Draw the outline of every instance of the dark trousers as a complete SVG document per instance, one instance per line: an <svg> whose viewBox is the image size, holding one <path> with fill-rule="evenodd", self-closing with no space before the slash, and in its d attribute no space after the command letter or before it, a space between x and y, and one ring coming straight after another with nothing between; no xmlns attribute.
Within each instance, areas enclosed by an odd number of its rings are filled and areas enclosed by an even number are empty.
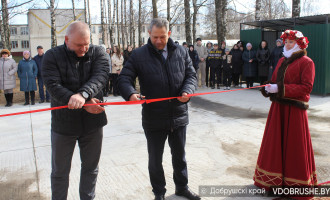
<svg viewBox="0 0 330 200"><path fill-rule="evenodd" d="M120 95L119 92L117 85L117 80L119 75L116 73L112 73L111 76L110 87L110 91L113 91L113 95L116 96Z"/></svg>
<svg viewBox="0 0 330 200"><path fill-rule="evenodd" d="M103 94L104 96L108 96L109 93L111 93L110 89L111 75L110 73L109 73L107 81L103 90Z"/></svg>
<svg viewBox="0 0 330 200"><path fill-rule="evenodd" d="M246 77L246 80L247 88L253 87L254 77Z"/></svg>
<svg viewBox="0 0 330 200"><path fill-rule="evenodd" d="M260 81L260 85L263 85L268 79L268 77L266 76L261 76L259 77Z"/></svg>
<svg viewBox="0 0 330 200"><path fill-rule="evenodd" d="M240 73L233 73L232 76L232 78L234 86L238 86L239 84Z"/></svg>
<svg viewBox="0 0 330 200"><path fill-rule="evenodd" d="M221 76L222 71L221 67L210 67L210 86L214 86L216 82L217 85L219 85L221 84ZM215 75L217 78L217 80L215 80Z"/></svg>
<svg viewBox="0 0 330 200"><path fill-rule="evenodd" d="M209 82L210 83L209 77L210 71L209 61L207 59L206 64L206 80L205 78L206 82L206 86L209 87L210 86ZM196 71L197 73L197 70Z"/></svg>
<svg viewBox="0 0 330 200"><path fill-rule="evenodd" d="M52 193L52 200L66 200L67 198L69 183L69 176L71 167L71 163L74 150L77 140L79 145L80 150L81 166L80 184L79 191L81 200L89 200L94 199L95 195L95 190L98 172L98 165L100 157L102 144L103 132L103 128L99 128L93 133L87 135L81 136L68 136L59 134L51 130L52 159L51 185Z"/></svg>
<svg viewBox="0 0 330 200"><path fill-rule="evenodd" d="M231 86L232 78L232 71L230 70L224 70L223 73L223 82L225 87L229 87Z"/></svg>
<svg viewBox="0 0 330 200"><path fill-rule="evenodd" d="M28 103L29 103L30 95L31 97L31 102L35 102L35 91L31 91L29 92L25 92L25 102Z"/></svg>
<svg viewBox="0 0 330 200"><path fill-rule="evenodd" d="M44 85L43 80L42 78L38 78L38 82L39 92L40 100L45 100L44 89ZM47 90L46 91L46 100L50 100L50 96Z"/></svg>
<svg viewBox="0 0 330 200"><path fill-rule="evenodd" d="M165 142L168 137L168 142L171 149L173 171L174 169L173 176L174 182L176 187L176 191L181 191L187 189L188 180L187 167L185 156L186 130L186 126L182 126L172 131L149 131L145 130L145 134L147 139L149 160L148 166L150 179L154 194L159 195L165 194L166 192L165 186L166 184L162 162L163 155Z"/></svg>

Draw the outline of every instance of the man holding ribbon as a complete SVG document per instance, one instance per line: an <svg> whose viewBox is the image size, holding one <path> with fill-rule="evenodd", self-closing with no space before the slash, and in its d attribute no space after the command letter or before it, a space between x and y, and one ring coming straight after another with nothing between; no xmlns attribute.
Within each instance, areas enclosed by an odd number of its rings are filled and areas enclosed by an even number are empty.
<svg viewBox="0 0 330 200"><path fill-rule="evenodd" d="M172 157L172 161L174 172L173 176L176 188L176 195L185 197L192 200L197 200L201 198L188 189L188 184L187 165L185 156L186 131L188 123L188 107L187 103L190 98L188 95L194 93L197 85L197 77L191 60L188 51L183 47L174 43L170 36L169 23L166 19L154 18L151 23L148 31L150 37L147 44L133 51L131 57L126 63L118 79L118 86L121 94L126 101L136 101L145 97L151 99L173 97L179 97L178 99L162 101L148 104L143 104L142 119L142 123L147 140L149 159L149 164L148 164L150 180L156 200L164 199L166 185L162 161L165 142L167 138L171 149ZM134 88L134 79L139 78L141 93L146 96L140 95Z"/></svg>
<svg viewBox="0 0 330 200"><path fill-rule="evenodd" d="M68 105L68 109L52 110L51 127L52 163L51 183L52 195L52 200L63 200L67 198L69 183L69 176L73 152L77 141L79 145L81 162L80 193L80 199L89 200L94 199L95 195L95 189L98 171L98 166L101 150L103 134L103 128L107 123L106 115L103 107L96 105L83 107L85 103L88 104L98 103L103 97L102 90L108 79L109 67L108 57L104 49L100 46L90 45L90 31L87 24L78 21L73 23L67 28L67 32L65 36L65 43L46 52L43 59L42 68L42 77L47 89L51 96L51 107L55 107Z"/></svg>

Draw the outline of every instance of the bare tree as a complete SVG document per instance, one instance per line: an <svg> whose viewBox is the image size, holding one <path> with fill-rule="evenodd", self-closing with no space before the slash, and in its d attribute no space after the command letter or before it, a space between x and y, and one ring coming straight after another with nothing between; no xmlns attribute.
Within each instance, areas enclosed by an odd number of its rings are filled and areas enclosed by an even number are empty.
<svg viewBox="0 0 330 200"><path fill-rule="evenodd" d="M93 43L92 34L93 30L92 32L91 22L90 7L90 2L91 1L87 0L87 4L88 16L88 23L90 31L90 43L94 44Z"/></svg>
<svg viewBox="0 0 330 200"><path fill-rule="evenodd" d="M193 42L196 41L196 29L197 17L198 9L197 4L197 0L193 0Z"/></svg>
<svg viewBox="0 0 330 200"><path fill-rule="evenodd" d="M117 3L116 5L117 1L116 3L117 0L113 0L114 9L113 10L113 15L112 20L113 24L112 22L112 28L114 32L114 34L116 34L115 27L116 23L115 25L116 21L116 10L117 6L116 8ZM114 37L114 42L112 43L116 44L115 40L117 39Z"/></svg>
<svg viewBox="0 0 330 200"><path fill-rule="evenodd" d="M110 37L110 40L109 38L111 48L113 48L113 28L112 23L113 23L111 19L111 0L108 0L108 29Z"/></svg>
<svg viewBox="0 0 330 200"><path fill-rule="evenodd" d="M152 0L153 15L153 18L158 18L157 2L157 0Z"/></svg>
<svg viewBox="0 0 330 200"><path fill-rule="evenodd" d="M188 44L192 44L191 31L191 22L190 18L191 20L190 11L190 4L189 0L184 0L184 4L185 16L185 29L186 41Z"/></svg>
<svg viewBox="0 0 330 200"><path fill-rule="evenodd" d="M116 12L117 26L117 34L118 44L118 48L120 48L120 42L121 44L120 38L119 23L119 14L118 13L119 9L118 6L119 8L118 1L119 0L116 0Z"/></svg>
<svg viewBox="0 0 330 200"><path fill-rule="evenodd" d="M133 44L134 47L135 45L133 43L133 37L134 23L133 18L134 14L133 5L133 0L130 0L129 16L129 23L130 21L129 28L129 32L130 42L131 46Z"/></svg>
<svg viewBox="0 0 330 200"><path fill-rule="evenodd" d="M9 17L9 16L7 0L1 0L2 12L2 25L1 38L3 42L3 48L11 50L10 37Z"/></svg>
<svg viewBox="0 0 330 200"><path fill-rule="evenodd" d="M127 46L129 42L127 28L127 13L128 15L127 10L127 2L128 1L124 0L124 24L125 22L124 26L125 40L127 44Z"/></svg>
<svg viewBox="0 0 330 200"><path fill-rule="evenodd" d="M171 2L171 0L167 0L167 19L170 23L171 19L171 14L170 12L171 8L170 10L171 6L170 8Z"/></svg>
<svg viewBox="0 0 330 200"><path fill-rule="evenodd" d="M226 27L226 14L227 4L227 0L215 0L215 9L220 12L220 13L216 15L216 19L217 35L217 39L219 44L221 44L222 41L225 41Z"/></svg>
<svg viewBox="0 0 330 200"><path fill-rule="evenodd" d="M73 14L73 18L75 22L76 19L76 13L75 6L75 2L76 1L72 0L72 6L73 10L72 8Z"/></svg>
<svg viewBox="0 0 330 200"><path fill-rule="evenodd" d="M300 1L301 0L292 0L292 18L297 17L301 16L300 15L301 8Z"/></svg>
<svg viewBox="0 0 330 200"><path fill-rule="evenodd" d="M255 21L260 21L260 16L261 12L260 14L261 6L261 0L256 0L255 11Z"/></svg>
<svg viewBox="0 0 330 200"><path fill-rule="evenodd" d="M121 0L121 33L122 37L121 35L122 45L123 50L125 47L125 40L124 25L124 20L123 15L124 11L123 9L124 5L123 4L123 0Z"/></svg>
<svg viewBox="0 0 330 200"><path fill-rule="evenodd" d="M141 34L142 24L141 20L143 19L141 19L142 15L141 17L142 13L141 14L142 10L142 2L143 1L139 0L139 7L138 22L138 46L140 47L142 43L142 39Z"/></svg>
<svg viewBox="0 0 330 200"><path fill-rule="evenodd" d="M57 41L56 30L55 13L54 0L50 0L50 7L51 23L51 47L53 48L57 46Z"/></svg>
<svg viewBox="0 0 330 200"><path fill-rule="evenodd" d="M104 19L105 21L104 6L104 0L100 0L101 17L101 23L102 39L102 43L105 44L106 38L105 24Z"/></svg>
<svg viewBox="0 0 330 200"><path fill-rule="evenodd" d="M87 22L87 0L84 0L84 20L86 24Z"/></svg>

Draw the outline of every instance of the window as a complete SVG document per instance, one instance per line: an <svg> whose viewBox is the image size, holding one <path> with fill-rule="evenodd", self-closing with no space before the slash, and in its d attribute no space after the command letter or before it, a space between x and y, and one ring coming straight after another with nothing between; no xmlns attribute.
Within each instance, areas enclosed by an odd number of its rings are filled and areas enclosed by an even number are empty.
<svg viewBox="0 0 330 200"><path fill-rule="evenodd" d="M96 33L96 30L94 25L92 28L92 33Z"/></svg>
<svg viewBox="0 0 330 200"><path fill-rule="evenodd" d="M20 28L21 32L21 35L29 35L29 31L28 27L22 27Z"/></svg>
<svg viewBox="0 0 330 200"><path fill-rule="evenodd" d="M103 43L103 42L102 38L99 38L99 45L102 45Z"/></svg>
<svg viewBox="0 0 330 200"><path fill-rule="evenodd" d="M18 48L18 42L16 41L11 41L11 48L13 49Z"/></svg>
<svg viewBox="0 0 330 200"><path fill-rule="evenodd" d="M10 30L11 35L17 35L17 27L11 27Z"/></svg>
<svg viewBox="0 0 330 200"><path fill-rule="evenodd" d="M177 32L180 32L180 26L177 26Z"/></svg>
<svg viewBox="0 0 330 200"><path fill-rule="evenodd" d="M98 32L100 33L104 32L102 30L102 26L97 27L99 28Z"/></svg>
<svg viewBox="0 0 330 200"><path fill-rule="evenodd" d="M21 41L21 47L24 48L29 48L29 41Z"/></svg>

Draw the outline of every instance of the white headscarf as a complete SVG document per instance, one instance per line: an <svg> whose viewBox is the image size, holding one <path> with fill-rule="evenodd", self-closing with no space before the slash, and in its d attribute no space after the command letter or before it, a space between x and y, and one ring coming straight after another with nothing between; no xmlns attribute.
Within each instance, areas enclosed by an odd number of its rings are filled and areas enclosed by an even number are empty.
<svg viewBox="0 0 330 200"><path fill-rule="evenodd" d="M289 50L288 51L284 45L283 51L283 55L287 58L291 57L292 54L301 50L298 44L294 44L296 45L291 49Z"/></svg>

